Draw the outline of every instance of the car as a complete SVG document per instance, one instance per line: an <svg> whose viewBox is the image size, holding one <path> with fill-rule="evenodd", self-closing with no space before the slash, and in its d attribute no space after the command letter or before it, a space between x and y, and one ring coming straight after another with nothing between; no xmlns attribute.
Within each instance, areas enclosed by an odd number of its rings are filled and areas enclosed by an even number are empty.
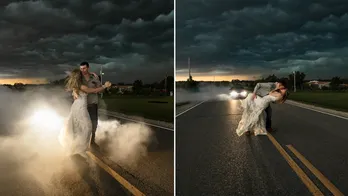
<svg viewBox="0 0 348 196"><path fill-rule="evenodd" d="M248 93L243 86L239 85L233 85L230 89L230 90L229 94L231 98L238 99L243 99L247 97Z"/></svg>

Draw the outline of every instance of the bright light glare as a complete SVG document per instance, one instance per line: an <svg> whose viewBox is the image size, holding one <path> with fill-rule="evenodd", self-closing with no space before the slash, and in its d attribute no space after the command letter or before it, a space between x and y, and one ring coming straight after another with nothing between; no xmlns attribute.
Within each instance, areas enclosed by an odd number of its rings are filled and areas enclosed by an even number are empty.
<svg viewBox="0 0 348 196"><path fill-rule="evenodd" d="M238 93L235 91L233 91L229 94L234 97L238 96Z"/></svg>
<svg viewBox="0 0 348 196"><path fill-rule="evenodd" d="M241 92L241 95L244 97L248 96L247 95L247 93L248 92L245 91Z"/></svg>
<svg viewBox="0 0 348 196"><path fill-rule="evenodd" d="M47 126L52 127L61 126L63 121L63 120L55 111L48 109L42 109L35 112L30 120L31 124L37 126Z"/></svg>

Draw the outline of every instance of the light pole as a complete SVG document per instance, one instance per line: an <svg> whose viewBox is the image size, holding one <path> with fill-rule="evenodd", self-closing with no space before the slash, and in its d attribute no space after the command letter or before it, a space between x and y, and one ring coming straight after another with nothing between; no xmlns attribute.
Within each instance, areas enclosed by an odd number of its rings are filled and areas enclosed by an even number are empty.
<svg viewBox="0 0 348 196"><path fill-rule="evenodd" d="M102 78L104 74L102 70L103 69L103 65L101 65L100 70L100 75L101 85L103 82ZM101 98L103 98L103 91L101 94Z"/></svg>
<svg viewBox="0 0 348 196"><path fill-rule="evenodd" d="M293 72L294 76L294 92L296 92L296 71Z"/></svg>
<svg viewBox="0 0 348 196"><path fill-rule="evenodd" d="M165 80L165 91L166 95L168 95L167 88L167 75L166 73Z"/></svg>

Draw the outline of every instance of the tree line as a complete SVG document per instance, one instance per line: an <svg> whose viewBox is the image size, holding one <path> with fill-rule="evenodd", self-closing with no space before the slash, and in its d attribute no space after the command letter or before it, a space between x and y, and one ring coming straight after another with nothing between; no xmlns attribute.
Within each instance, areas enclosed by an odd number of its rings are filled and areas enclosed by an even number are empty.
<svg viewBox="0 0 348 196"><path fill-rule="evenodd" d="M343 78L336 76L331 78L327 80L323 79L319 79L315 81L322 82L327 82L330 84L327 86L325 85L321 87L317 84L311 84L307 83L311 80L306 80L306 73L297 71L295 73L291 73L286 77L279 77L274 74L262 78L257 80L250 81L246 81L234 80L230 81L208 82L204 82L205 84L210 83L216 86L229 86L232 84L237 84L242 83L249 88L253 88L257 83L268 82L275 82L281 80L286 82L289 89L293 90L296 85L296 89L303 90L315 90L319 89L324 90L348 90L347 83L348 85L348 78ZM200 82L196 81L190 76L187 81L177 82L176 86L179 88L184 88L193 91L199 91Z"/></svg>
<svg viewBox="0 0 348 196"><path fill-rule="evenodd" d="M167 76L162 79L162 80L154 82L150 84L144 84L142 80L138 79L136 80L132 83L126 83L120 82L116 84L113 84L112 88L104 94L107 94L105 95L112 94L126 94L149 95L154 95L152 94L161 95L173 95L174 91L174 77L172 76ZM25 91L29 86L34 88L39 87L44 87L46 88L52 86L58 86L63 87L65 86L67 77L51 81L47 84L37 85L18 83L12 84L14 85L8 84L3 85L13 90L20 91ZM125 86L129 86L131 88L122 88Z"/></svg>
<svg viewBox="0 0 348 196"><path fill-rule="evenodd" d="M321 87L317 84L311 83L313 84L308 83L312 80L306 80L306 74L303 72L295 71L297 72L288 75L288 77L277 77L277 76L273 74L261 79L255 82L274 82L280 80L282 80L286 82L289 89L294 89L294 85L296 89L305 90L315 90L319 89L324 90L348 90L347 86L342 85L344 84L348 84L348 79L346 79L336 76L329 79L328 80L322 79L315 80L315 81L322 82L326 82L330 85L327 86L325 85Z"/></svg>
<svg viewBox="0 0 348 196"><path fill-rule="evenodd" d="M135 80L133 83L128 83L120 82L116 84L113 84L113 88L109 90L106 94L116 93L125 94L149 95L155 93L163 95L168 95L171 93L169 92L174 92L174 77L172 76L167 76L162 79L162 80L154 82L150 84L146 84L140 79ZM51 82L52 85L64 85L67 78L63 78L63 79L56 80ZM122 87L125 86L131 86L131 89L123 88Z"/></svg>

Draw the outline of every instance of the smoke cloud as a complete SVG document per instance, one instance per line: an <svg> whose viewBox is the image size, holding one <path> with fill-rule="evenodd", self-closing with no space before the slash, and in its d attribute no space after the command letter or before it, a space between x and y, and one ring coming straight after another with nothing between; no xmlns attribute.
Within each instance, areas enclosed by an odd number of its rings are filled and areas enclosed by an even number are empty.
<svg viewBox="0 0 348 196"><path fill-rule="evenodd" d="M104 154L107 154L110 158L112 160L122 165L136 165L141 158L147 156L147 150L151 143L155 141L155 138L150 128L145 125L133 123L125 124L121 124L117 121L113 120L99 122L98 129L96 133L96 141L99 145Z"/></svg>
<svg viewBox="0 0 348 196"><path fill-rule="evenodd" d="M0 85L0 116L0 157L0 182L2 185L0 189L0 195L20 195L26 193L26 195L87 195L92 194L88 184L81 174L82 168L90 168L91 179L97 179L98 175L95 171L96 165L91 161L86 162L78 161L74 158L65 156L64 151L58 141L58 136L63 124L56 126L35 126L30 123L29 119L36 110L45 107L52 108L63 121L68 115L72 101L70 93L66 93L62 88L57 88L29 90L24 92L17 92ZM142 156L146 156L147 152L147 147L153 138L151 129L143 125L133 123L129 124L121 124L116 120L109 120L105 121L100 121L96 136L96 140L100 143L100 147L110 156L112 160L118 161L124 164L135 164Z"/></svg>
<svg viewBox="0 0 348 196"><path fill-rule="evenodd" d="M228 100L230 99L229 94L229 87L227 86L220 86L220 87L213 85L205 85L203 86L199 86L199 91L197 92L192 92L185 89L177 89L176 94L176 103L187 102L197 102L201 101L220 100Z"/></svg>

